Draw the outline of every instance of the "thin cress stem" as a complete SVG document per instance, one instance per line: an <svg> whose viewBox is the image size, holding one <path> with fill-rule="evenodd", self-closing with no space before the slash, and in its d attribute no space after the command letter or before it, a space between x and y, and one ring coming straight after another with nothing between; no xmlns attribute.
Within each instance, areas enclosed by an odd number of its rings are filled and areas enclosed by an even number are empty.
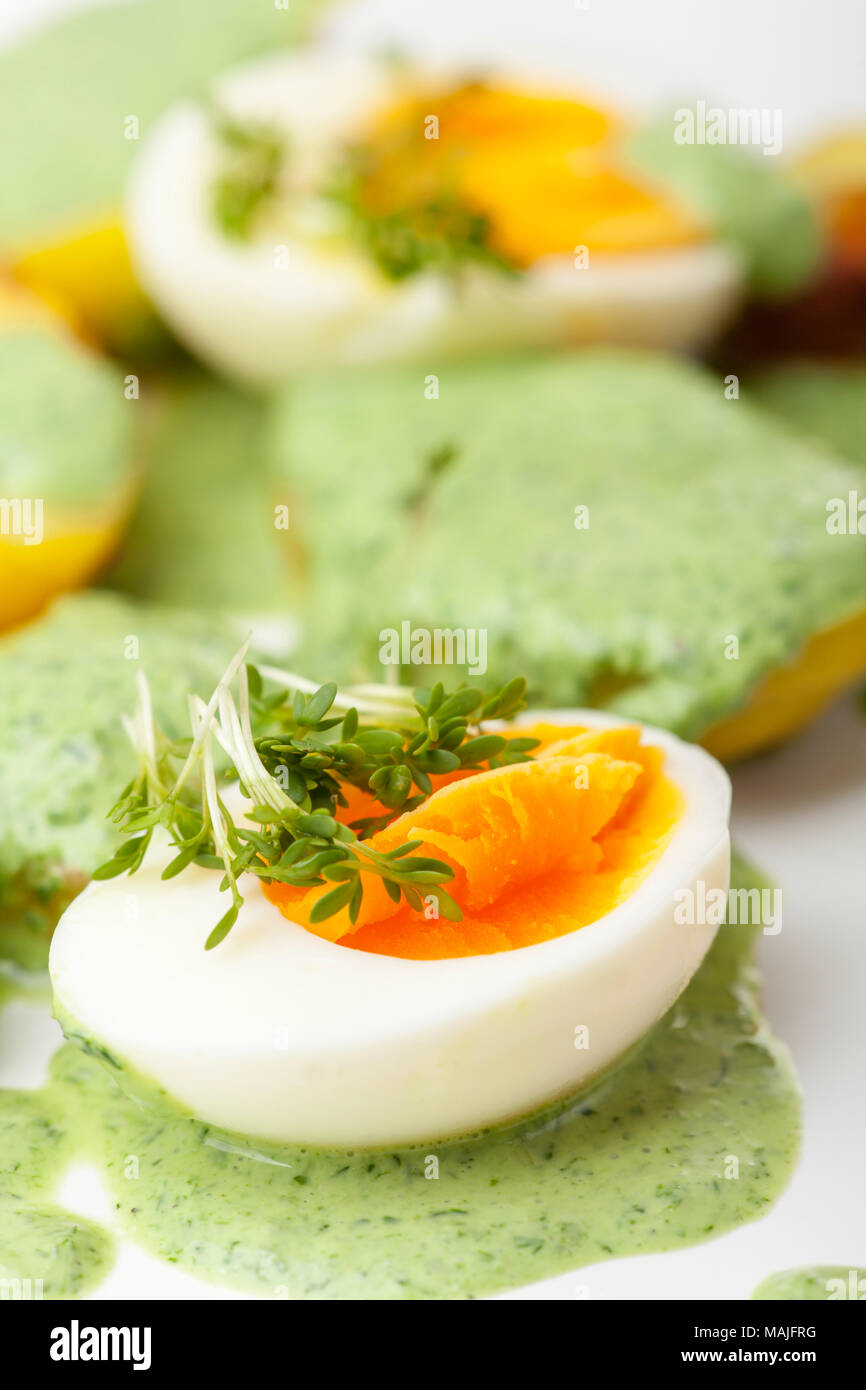
<svg viewBox="0 0 866 1390"><path fill-rule="evenodd" d="M333 702L333 709L345 712L354 707L361 714L375 716L402 713L411 716L415 715L412 693L407 687L367 684L338 691ZM288 689L310 695L315 693L319 688L316 683L278 667L262 664L257 668L262 676Z"/></svg>
<svg viewBox="0 0 866 1390"><path fill-rule="evenodd" d="M230 683L243 661L252 637L248 636L233 658L213 693L206 707L206 717L202 719L198 732L193 730L194 738L185 763L176 781L174 790L177 795L183 788L201 753L204 741L210 734L210 722L218 706L220 691Z"/></svg>
<svg viewBox="0 0 866 1390"><path fill-rule="evenodd" d="M149 766L155 770L156 756L155 733L151 697L148 683L143 671L139 670L136 676L137 687L139 694L140 731Z"/></svg>
<svg viewBox="0 0 866 1390"><path fill-rule="evenodd" d="M202 754L205 794L208 811L210 827L213 832L214 843L218 854L226 866L226 871L233 886L234 882L231 873L230 862L231 858L225 823L219 801L211 740L206 736L202 745Z"/></svg>

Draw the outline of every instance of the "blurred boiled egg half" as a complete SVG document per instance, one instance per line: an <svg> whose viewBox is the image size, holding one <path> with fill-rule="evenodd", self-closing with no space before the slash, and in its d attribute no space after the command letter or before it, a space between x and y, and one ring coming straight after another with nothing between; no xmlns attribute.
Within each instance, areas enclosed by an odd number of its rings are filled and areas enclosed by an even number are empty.
<svg viewBox="0 0 866 1390"><path fill-rule="evenodd" d="M223 79L207 103L178 106L155 128L134 169L127 205L128 234L136 274L174 332L200 357L230 376L258 385L279 382L300 368L400 360L566 343L605 342L689 349L711 340L733 315L741 296L745 270L736 251L718 241L704 219L674 191L627 167L616 151L625 127L610 115L528 77L425 71L369 57L314 50L259 62Z"/></svg>
<svg viewBox="0 0 866 1390"><path fill-rule="evenodd" d="M625 1054L671 1006L703 959L718 925L699 904L725 898L729 876L729 782L722 768L704 751L659 730L623 724L595 711L573 711L531 720L543 746L530 762L444 780L423 804L376 833L377 848L414 839L455 868L449 887L463 908L463 921L449 922L393 902L373 879L354 928L344 912L311 926L310 909L318 890L246 882L239 921L222 944L207 952L203 945L225 906L217 874L194 866L165 881L159 876L175 852L166 842L154 847L137 875L94 882L68 907L53 937L50 965L56 1012L70 1034L92 1040L200 1118L226 1129L278 1141L356 1147L412 1142L467 1132L526 1113L589 1082Z"/></svg>

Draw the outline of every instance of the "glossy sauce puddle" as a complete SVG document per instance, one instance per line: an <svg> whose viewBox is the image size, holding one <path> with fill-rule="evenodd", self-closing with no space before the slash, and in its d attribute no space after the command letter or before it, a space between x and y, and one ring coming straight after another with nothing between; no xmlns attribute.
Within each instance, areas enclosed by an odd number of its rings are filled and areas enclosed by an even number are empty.
<svg viewBox="0 0 866 1390"><path fill-rule="evenodd" d="M114 1260L114 1241L109 1232L54 1205L61 1178L73 1162L93 1161L105 1177L121 1233L197 1277L271 1297L327 1299L435 1299L480 1296L614 1257L681 1248L761 1216L786 1185L795 1165L799 1141L799 1092L790 1059L761 1016L753 951L757 927L723 926L698 975L638 1051L592 1090L506 1126L467 1139L378 1152L316 1151L245 1140L194 1120L159 1115L128 1100L102 1064L67 1043L54 1055L49 1081L41 1090L0 1092L0 1272L5 1278L42 1279L45 1297L75 1296L100 1281ZM736 887L760 882L753 872L737 864Z"/></svg>

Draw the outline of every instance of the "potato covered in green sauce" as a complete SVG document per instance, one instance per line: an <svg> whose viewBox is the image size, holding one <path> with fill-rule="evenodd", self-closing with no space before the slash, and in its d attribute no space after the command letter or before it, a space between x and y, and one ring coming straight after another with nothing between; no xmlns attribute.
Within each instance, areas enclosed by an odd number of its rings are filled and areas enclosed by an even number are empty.
<svg viewBox="0 0 866 1390"><path fill-rule="evenodd" d="M43 619L0 639L0 954L31 970L44 965L49 934L66 903L79 891L94 868L114 851L119 838L106 814L133 773L134 757L120 718L134 709L137 671L146 671L158 720L173 736L182 736L188 690L208 696L237 646L237 635L222 623L195 615L131 603L111 595L95 592L58 601Z"/></svg>
<svg viewBox="0 0 866 1390"><path fill-rule="evenodd" d="M866 609L866 536L829 534L827 503L857 487L861 474L818 444L806 443L726 389L724 378L680 360L635 352L589 351L441 368L435 376L413 367L308 379L278 402L273 428L276 466L293 498L294 537L307 569L297 598L304 622L303 653L293 660L313 676L382 680L397 654L402 678L420 685L426 675L423 634L463 633L463 643L439 644L471 680L484 660L488 684L524 670L535 702L551 708L596 705L697 738L743 707L763 680L798 657L813 636L854 619ZM861 632L847 666L866 666ZM476 654L475 670L460 652Z"/></svg>

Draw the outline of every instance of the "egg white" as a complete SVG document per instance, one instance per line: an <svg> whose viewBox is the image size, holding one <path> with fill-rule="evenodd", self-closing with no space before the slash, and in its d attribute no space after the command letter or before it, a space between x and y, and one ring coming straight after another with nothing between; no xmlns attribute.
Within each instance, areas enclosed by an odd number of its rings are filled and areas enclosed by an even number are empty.
<svg viewBox="0 0 866 1390"><path fill-rule="evenodd" d="M401 361L435 362L441 356L595 342L694 350L717 335L737 306L744 282L742 262L732 250L714 242L663 251L592 257L588 268L576 269L572 257L547 257L513 279L481 266L468 269L458 289L441 274L424 272L397 283L386 278L369 258L340 235L325 248L312 233L321 228L322 204L305 198L336 153L399 95L401 80L387 64L359 55L313 49L260 61L227 77L217 90L220 105L239 118L269 123L287 136L293 178L301 186L289 232L276 223L249 242L227 239L215 224L210 207L220 152L203 110L189 103L172 110L151 134L134 169L127 205L127 232L139 280L180 339L217 370L251 384L275 385L303 368Z"/></svg>
<svg viewBox="0 0 866 1390"><path fill-rule="evenodd" d="M552 941L491 955L422 962L375 955L329 943L283 917L263 896L255 879L244 883L245 904L228 939L208 953L203 944L225 906L215 873L193 867L164 883L159 874L174 851L161 844L135 876L92 883L68 908L54 933L49 966L58 1011L199 1117L226 1129L286 1142L355 1147L414 1142L466 1132L519 1115L588 1081L635 1044L671 1005L696 970L716 933L713 924L679 925L674 920L676 893L703 880L707 889L728 888L730 783L722 767L703 751L659 730L645 729L644 741L665 749L665 771L683 793L684 809L661 859L632 896L596 922ZM608 727L622 722L592 710L531 716L566 723ZM575 1046L575 1028L587 1028L589 1047Z"/></svg>

